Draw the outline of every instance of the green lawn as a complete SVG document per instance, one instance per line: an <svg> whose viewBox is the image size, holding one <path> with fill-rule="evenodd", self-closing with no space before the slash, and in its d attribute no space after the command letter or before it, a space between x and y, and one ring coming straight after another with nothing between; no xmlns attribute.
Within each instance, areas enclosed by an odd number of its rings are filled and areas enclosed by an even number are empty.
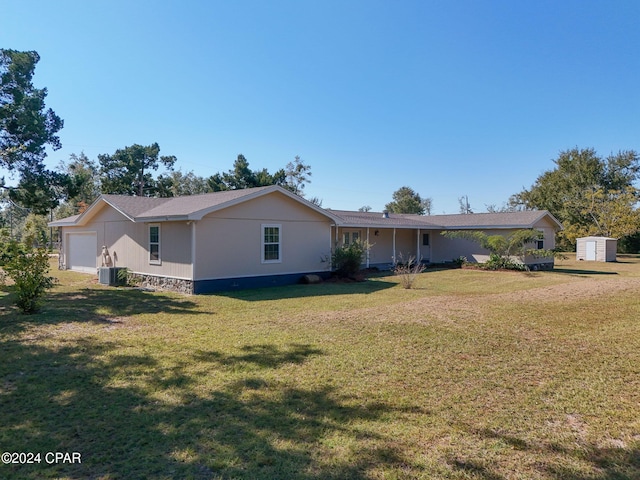
<svg viewBox="0 0 640 480"><path fill-rule="evenodd" d="M414 290L403 290L392 276L373 278L364 283L307 285L191 297L100 286L90 276L53 270L60 282L39 314L25 317L14 310L9 286L0 290L0 452L41 452L41 464L0 466L0 478L168 479L172 478L345 479L625 479L640 478L640 257L623 255L616 264L561 261L554 272L527 273L444 270L421 273ZM81 464L46 463L45 452L80 452Z"/></svg>

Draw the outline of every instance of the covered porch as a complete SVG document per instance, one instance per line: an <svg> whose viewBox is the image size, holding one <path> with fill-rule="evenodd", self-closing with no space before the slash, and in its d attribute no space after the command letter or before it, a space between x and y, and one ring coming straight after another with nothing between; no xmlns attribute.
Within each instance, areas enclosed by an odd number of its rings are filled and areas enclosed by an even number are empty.
<svg viewBox="0 0 640 480"><path fill-rule="evenodd" d="M439 234L439 230L435 230L416 227L372 227L350 226L334 226L332 228L332 238L335 246L344 246L357 241L365 242L369 247L362 265L363 268L378 268L382 270L392 269L397 263L405 263L411 259L426 263L431 262L433 237Z"/></svg>

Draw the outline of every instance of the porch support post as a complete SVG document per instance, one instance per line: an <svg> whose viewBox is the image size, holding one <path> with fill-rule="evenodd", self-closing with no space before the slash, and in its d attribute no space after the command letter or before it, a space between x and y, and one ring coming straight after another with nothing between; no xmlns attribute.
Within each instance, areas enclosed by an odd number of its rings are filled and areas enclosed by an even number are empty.
<svg viewBox="0 0 640 480"><path fill-rule="evenodd" d="M196 239L196 221L191 221L191 270L192 268L191 280L194 281L196 280L196 261L197 257L196 248L197 244Z"/></svg>
<svg viewBox="0 0 640 480"><path fill-rule="evenodd" d="M332 232L330 226L329 233L329 237L328 241L329 245L329 253L328 266L327 270L331 270L332 268L331 261L333 250L333 238ZM333 225L333 226L336 230L337 232L337 225Z"/></svg>
<svg viewBox="0 0 640 480"><path fill-rule="evenodd" d="M420 263L421 259L420 244L420 229L417 229L416 249L416 263Z"/></svg>
<svg viewBox="0 0 640 480"><path fill-rule="evenodd" d="M370 235L369 227L367 227L366 234L366 268L368 269L370 266L370 255L369 248L370 244L369 239L369 233Z"/></svg>
<svg viewBox="0 0 640 480"><path fill-rule="evenodd" d="M393 264L395 267L396 261L396 229L394 226L393 230L392 247L393 251L392 258Z"/></svg>

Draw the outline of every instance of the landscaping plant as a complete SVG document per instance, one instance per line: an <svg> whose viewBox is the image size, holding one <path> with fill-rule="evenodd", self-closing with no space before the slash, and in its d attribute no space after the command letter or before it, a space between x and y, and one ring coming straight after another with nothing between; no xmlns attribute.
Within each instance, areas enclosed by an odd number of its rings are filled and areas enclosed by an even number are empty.
<svg viewBox="0 0 640 480"><path fill-rule="evenodd" d="M339 277L346 278L354 278L359 271L365 254L369 247L369 246L366 242L354 241L352 243L335 247L331 257L331 263L333 269Z"/></svg>
<svg viewBox="0 0 640 480"><path fill-rule="evenodd" d="M482 231L448 231L442 232L442 235L448 238L454 238L465 239L474 242L490 252L490 258L484 265L485 268L491 270L507 269L514 270L521 270L526 269L525 265L517 261L517 257L523 259L525 255L532 255L536 257L554 257L558 256L553 250L535 249L527 247L543 237L543 233L535 229L522 229L514 232L507 236L499 235L488 235Z"/></svg>
<svg viewBox="0 0 640 480"><path fill-rule="evenodd" d="M42 248L30 250L26 250L15 243L10 249L13 253L3 266L6 273L14 282L14 288L17 296L16 304L21 311L26 314L30 314L36 312L41 305L42 301L47 289L52 288L54 284L54 278L48 275L49 269L49 258L46 250Z"/></svg>
<svg viewBox="0 0 640 480"><path fill-rule="evenodd" d="M400 262L396 263L393 272L398 277L403 288L408 289L412 288L419 274L425 270L425 266L421 260L417 261L415 256L411 255L409 256L407 261L405 262L402 254L399 254Z"/></svg>

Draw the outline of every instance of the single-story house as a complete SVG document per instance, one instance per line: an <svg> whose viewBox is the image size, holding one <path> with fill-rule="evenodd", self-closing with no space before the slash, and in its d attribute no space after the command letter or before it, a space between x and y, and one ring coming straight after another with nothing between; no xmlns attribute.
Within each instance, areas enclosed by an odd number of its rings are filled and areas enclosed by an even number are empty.
<svg viewBox="0 0 640 480"><path fill-rule="evenodd" d="M330 254L335 245L366 239L371 246L362 267L390 267L403 257L413 256L425 262L444 262L463 256L472 261L484 261L489 254L473 243L462 239L448 239L440 235L441 231L466 229L505 233L525 228L536 228L543 232L544 238L538 248L553 249L555 234L563 226L547 211L534 211L484 214L424 216L387 213L353 212L324 209L278 185L182 197L160 198L102 195L81 214L52 222L50 226L59 228L62 268L95 274L104 261L102 250L106 246L112 266L129 268L145 285L190 293L198 293L296 283L304 274L331 275ZM522 261L534 268L553 267L553 259L527 259Z"/></svg>
<svg viewBox="0 0 640 480"><path fill-rule="evenodd" d="M552 250L555 246L555 233L563 227L548 211L528 211L493 213L435 215L427 216L404 214L340 211L330 210L342 220L331 227L335 242L344 244L357 239L366 240L370 247L366 260L368 266L387 268L410 257L428 263L442 263L465 257L468 261L481 263L489 260L489 252L470 240L445 238L441 233L448 230L480 230L489 235L501 234L507 235L521 229L535 229L543 232L543 238L530 248ZM553 269L553 258L540 258L529 257L519 260L533 269Z"/></svg>
<svg viewBox="0 0 640 480"><path fill-rule="evenodd" d="M617 239L608 237L597 236L581 237L577 239L576 252L576 260L608 262L615 262L617 257Z"/></svg>

